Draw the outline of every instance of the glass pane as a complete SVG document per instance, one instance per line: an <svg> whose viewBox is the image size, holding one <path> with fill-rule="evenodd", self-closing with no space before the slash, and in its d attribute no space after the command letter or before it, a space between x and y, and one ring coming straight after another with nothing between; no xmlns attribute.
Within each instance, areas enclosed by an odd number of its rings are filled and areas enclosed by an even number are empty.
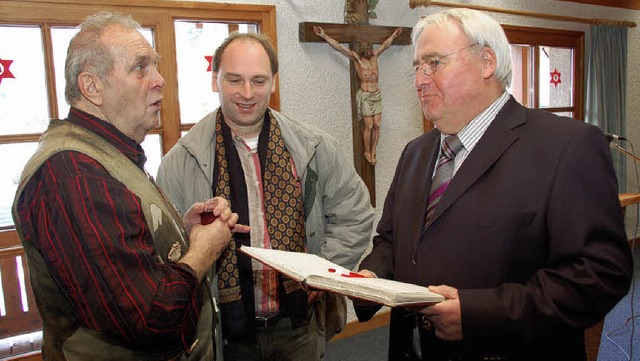
<svg viewBox="0 0 640 361"><path fill-rule="evenodd" d="M78 31L78 28L62 27L52 27L51 33L52 37L54 71L56 79L56 85L58 112L58 118L65 118L68 114L69 108L64 95L64 91L66 83L65 76L65 64L68 46L71 39ZM153 46L154 42L153 35L153 30L149 28L144 28L140 30L142 34Z"/></svg>
<svg viewBox="0 0 640 361"><path fill-rule="evenodd" d="M11 214L11 209L18 183L24 167L28 160L35 151L37 146L35 141L30 143L24 143L4 144L0 145L0 154L6 155L0 158L0 169L3 169L0 173L0 187L3 191L0 194L0 227L12 226L13 222Z"/></svg>
<svg viewBox="0 0 640 361"><path fill-rule="evenodd" d="M555 112L553 113L559 116L562 116L567 117L574 118L574 113L572 112Z"/></svg>
<svg viewBox="0 0 640 361"><path fill-rule="evenodd" d="M238 24L238 31L241 33L258 33L258 25L256 24Z"/></svg>
<svg viewBox="0 0 640 361"><path fill-rule="evenodd" d="M218 96L212 92L211 79L210 58L215 50L229 34L229 24L221 23L190 21L176 20L175 24L177 73L178 74L180 114L181 124L189 124L194 123L219 106ZM245 33L250 32L255 33L259 30L257 24L237 24L239 32ZM179 86L186 84L189 86Z"/></svg>
<svg viewBox="0 0 640 361"><path fill-rule="evenodd" d="M6 307L4 295L4 291L2 286L2 282L0 282L0 317L2 317L6 316ZM2 273L0 268L0 279L2 279ZM2 347L2 341L0 338L0 347ZM9 348L13 345L7 345Z"/></svg>
<svg viewBox="0 0 640 361"><path fill-rule="evenodd" d="M155 46L153 28L141 28L140 31L144 38L150 43L153 48L155 48Z"/></svg>
<svg viewBox="0 0 640 361"><path fill-rule="evenodd" d="M523 45L511 44L512 70L513 70L511 86L506 90L521 104L526 107L531 107L533 104L533 99L534 93L531 79L533 78L532 69L532 47L528 45Z"/></svg>
<svg viewBox="0 0 640 361"><path fill-rule="evenodd" d="M52 38L53 56L54 74L55 72L58 113L58 118L65 118L68 114L69 106L66 101L64 96L66 82L65 77L65 62L69 43L71 39L79 30L75 28L61 27L53 27L51 30Z"/></svg>
<svg viewBox="0 0 640 361"><path fill-rule="evenodd" d="M155 177L157 173L160 163L162 155L162 147L161 138L159 134L148 134L145 138L141 145L144 150L147 160L145 164L145 168L149 174Z"/></svg>
<svg viewBox="0 0 640 361"><path fill-rule="evenodd" d="M18 276L18 279L20 287L20 292L22 304L22 309L25 313L29 311L29 309L25 279L25 269L24 271L22 256L16 256L15 260L16 262L16 272Z"/></svg>
<svg viewBox="0 0 640 361"><path fill-rule="evenodd" d="M540 47L539 56L540 67L539 68L539 94L540 108L551 107L562 107L573 106L573 73L572 69L573 61L573 50L566 48L545 47Z"/></svg>
<svg viewBox="0 0 640 361"><path fill-rule="evenodd" d="M49 119L48 101L46 87L43 48L40 28L35 26L0 26L0 83L0 135L40 133L45 130Z"/></svg>

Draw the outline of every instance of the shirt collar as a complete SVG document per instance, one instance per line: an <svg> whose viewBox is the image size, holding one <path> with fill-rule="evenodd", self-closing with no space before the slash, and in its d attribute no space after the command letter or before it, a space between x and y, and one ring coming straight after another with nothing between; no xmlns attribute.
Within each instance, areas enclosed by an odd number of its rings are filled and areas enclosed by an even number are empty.
<svg viewBox="0 0 640 361"><path fill-rule="evenodd" d="M492 104L479 114L461 130L456 134L462 143L466 151L469 152L473 149L494 119L498 113L503 107L509 99L509 93L505 91L500 97L495 100ZM443 133L441 136L441 140L448 135Z"/></svg>
<svg viewBox="0 0 640 361"><path fill-rule="evenodd" d="M111 124L92 115L71 106L67 119L71 123L81 126L95 133L112 145L126 156L140 168L144 170L144 165L146 161L146 157L143 149L140 144L128 137Z"/></svg>

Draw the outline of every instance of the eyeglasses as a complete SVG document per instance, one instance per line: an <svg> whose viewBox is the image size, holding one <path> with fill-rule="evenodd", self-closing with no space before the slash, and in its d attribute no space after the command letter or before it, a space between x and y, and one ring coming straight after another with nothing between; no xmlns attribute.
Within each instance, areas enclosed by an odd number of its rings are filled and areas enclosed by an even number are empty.
<svg viewBox="0 0 640 361"><path fill-rule="evenodd" d="M429 76L433 74L442 67L445 63L442 62L442 60L461 51L472 47L479 44L478 43L474 43L459 49L447 54L434 58L430 58L419 64L414 65L413 70L414 76L420 69L425 76Z"/></svg>

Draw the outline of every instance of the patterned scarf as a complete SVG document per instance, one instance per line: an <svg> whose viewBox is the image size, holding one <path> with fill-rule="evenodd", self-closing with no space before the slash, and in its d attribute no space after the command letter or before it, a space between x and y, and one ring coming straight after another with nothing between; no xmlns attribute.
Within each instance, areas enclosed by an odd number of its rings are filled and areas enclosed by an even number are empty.
<svg viewBox="0 0 640 361"><path fill-rule="evenodd" d="M265 219L272 249L299 252L305 252L305 235L303 201L301 191L292 169L292 160L283 140L279 126L275 118L266 113L265 122L259 138L258 151L262 172L264 208ZM216 163L214 186L215 195L224 197L230 201L233 210L239 214L241 223L248 224L248 214L246 194L246 186L237 150L234 145L230 128L225 124L222 113L218 111L216 117L216 143L215 147ZM241 283L248 285L241 275L243 269L250 268L250 263L244 255L238 253L237 250L241 244L251 245L248 235L236 234L219 261L218 276L218 284L221 305L240 301L248 295L241 290ZM300 289L298 283L288 279L281 278L284 290L288 294Z"/></svg>

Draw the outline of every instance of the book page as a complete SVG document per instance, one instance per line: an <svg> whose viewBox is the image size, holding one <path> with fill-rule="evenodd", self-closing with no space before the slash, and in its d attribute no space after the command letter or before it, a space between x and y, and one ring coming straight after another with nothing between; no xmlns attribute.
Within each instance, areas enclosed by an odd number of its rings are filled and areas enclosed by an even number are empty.
<svg viewBox="0 0 640 361"><path fill-rule="evenodd" d="M275 269L294 280L305 283L308 287L320 289L374 302L392 307L425 305L439 302L444 300L443 296L430 292L427 287L391 280L378 278L363 278L327 260L312 254L282 251L243 246L240 251Z"/></svg>
<svg viewBox="0 0 640 361"><path fill-rule="evenodd" d="M243 246L238 250L275 269L293 279L302 282L310 275L314 274L319 275L330 275L329 269L345 271L343 268L327 260L312 254L291 252L253 247Z"/></svg>
<svg viewBox="0 0 640 361"><path fill-rule="evenodd" d="M316 288L339 293L353 298L357 298L378 303L392 307L425 305L440 302L444 300L443 296L429 291L427 287L393 280L378 278L366 278L348 277L333 274L328 276L323 276L311 275L307 277L307 284Z"/></svg>

